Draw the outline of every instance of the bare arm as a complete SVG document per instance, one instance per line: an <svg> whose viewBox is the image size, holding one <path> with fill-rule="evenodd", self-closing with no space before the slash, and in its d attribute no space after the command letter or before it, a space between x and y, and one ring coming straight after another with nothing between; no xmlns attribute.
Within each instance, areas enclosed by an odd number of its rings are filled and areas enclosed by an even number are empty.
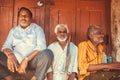
<svg viewBox="0 0 120 80"><path fill-rule="evenodd" d="M113 63L108 63L96 64L90 64L87 71L92 72L92 71L96 71L106 69L112 69L117 70L115 69L120 70L120 62L115 62Z"/></svg>
<svg viewBox="0 0 120 80"><path fill-rule="evenodd" d="M39 52L40 51L36 50L31 53L33 54L31 54L27 57L29 61L33 59Z"/></svg>
<svg viewBox="0 0 120 80"><path fill-rule="evenodd" d="M87 70L87 71L92 72L92 71L96 71L100 70L105 69L105 64L90 64Z"/></svg>
<svg viewBox="0 0 120 80"><path fill-rule="evenodd" d="M77 73L75 72L73 72L69 75L68 80L74 80L75 77Z"/></svg>
<svg viewBox="0 0 120 80"><path fill-rule="evenodd" d="M49 72L48 74L47 72L47 80L53 80L53 72Z"/></svg>

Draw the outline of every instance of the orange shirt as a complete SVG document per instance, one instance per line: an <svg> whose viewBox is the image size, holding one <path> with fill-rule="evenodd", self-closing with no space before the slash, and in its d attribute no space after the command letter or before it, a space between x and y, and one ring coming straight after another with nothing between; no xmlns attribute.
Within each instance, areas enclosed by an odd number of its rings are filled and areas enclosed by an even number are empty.
<svg viewBox="0 0 120 80"><path fill-rule="evenodd" d="M78 74L79 72L78 76L78 80L83 80L84 77L90 74L88 71L87 73L87 71L89 64L98 64L102 63L102 55L103 47L100 43L100 45L98 45L98 50L99 51L95 52L94 47L90 40L89 40L87 41L86 41L79 43L78 48Z"/></svg>

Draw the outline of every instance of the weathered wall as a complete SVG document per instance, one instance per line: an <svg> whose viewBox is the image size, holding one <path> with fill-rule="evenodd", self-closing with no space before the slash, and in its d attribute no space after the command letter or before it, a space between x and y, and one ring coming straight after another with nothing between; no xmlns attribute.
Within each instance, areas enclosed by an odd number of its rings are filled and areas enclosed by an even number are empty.
<svg viewBox="0 0 120 80"><path fill-rule="evenodd" d="M113 48L112 52L114 59L114 60L119 61L120 61L120 0L112 0L111 7L111 31L112 41L112 45L113 47L112 50Z"/></svg>

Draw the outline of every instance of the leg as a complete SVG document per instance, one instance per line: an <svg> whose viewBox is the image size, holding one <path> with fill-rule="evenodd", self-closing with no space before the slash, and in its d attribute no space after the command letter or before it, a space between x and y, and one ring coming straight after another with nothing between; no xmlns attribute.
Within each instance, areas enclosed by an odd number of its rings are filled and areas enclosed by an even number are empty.
<svg viewBox="0 0 120 80"><path fill-rule="evenodd" d="M11 77L10 72L7 68L7 58L2 51L1 53L0 51L0 78L5 78L5 80L13 80L12 75Z"/></svg>
<svg viewBox="0 0 120 80"><path fill-rule="evenodd" d="M53 58L53 54L51 50L47 49L43 51L42 50L39 54L38 52L38 56L37 54L34 59L30 62L30 65L31 67L36 69L35 75L37 79L38 80L44 80L45 74L52 63Z"/></svg>

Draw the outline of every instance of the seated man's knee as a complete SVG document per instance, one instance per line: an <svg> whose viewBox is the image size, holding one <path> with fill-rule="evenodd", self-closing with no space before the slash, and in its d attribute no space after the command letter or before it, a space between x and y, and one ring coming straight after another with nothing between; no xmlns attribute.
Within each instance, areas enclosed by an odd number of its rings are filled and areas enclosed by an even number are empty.
<svg viewBox="0 0 120 80"><path fill-rule="evenodd" d="M50 49L46 49L42 51L37 55L38 59L40 59L40 57L41 57L47 60L52 60L53 58L53 53Z"/></svg>
<svg viewBox="0 0 120 80"><path fill-rule="evenodd" d="M53 59L53 53L50 49L46 49L45 48L44 53L47 57L49 59Z"/></svg>

